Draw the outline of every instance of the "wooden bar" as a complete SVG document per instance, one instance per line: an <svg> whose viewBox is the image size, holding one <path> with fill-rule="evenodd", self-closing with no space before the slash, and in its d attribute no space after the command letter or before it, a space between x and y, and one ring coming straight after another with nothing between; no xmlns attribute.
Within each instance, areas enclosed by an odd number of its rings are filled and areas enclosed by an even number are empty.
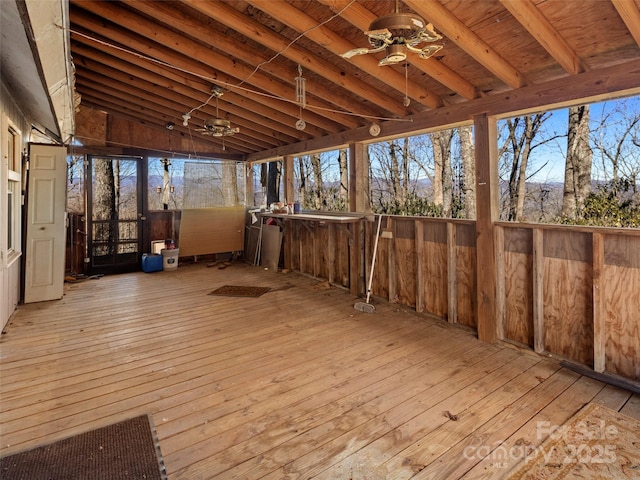
<svg viewBox="0 0 640 480"><path fill-rule="evenodd" d="M544 308L544 270L545 266L544 253L544 232L539 229L533 229L533 318L534 340L534 351L540 353L545 350L545 331Z"/></svg>
<svg viewBox="0 0 640 480"><path fill-rule="evenodd" d="M285 256L287 249L294 248L298 251L299 262L298 267L303 272L303 265L304 253L311 254L311 260L310 273L317 278L320 270L319 261L318 241L317 237L320 227L326 225L332 226L329 231L329 242L333 241L332 251L336 248L335 240L336 226L347 232L348 244L349 272L349 288L353 295L361 295L365 290L363 264L363 245L364 237L361 231L364 214L332 214L327 212L317 213L286 214L266 212L260 213L261 217L271 217L282 223L285 233L285 237L289 238L285 232L292 230L299 231L300 225L308 231L311 245L304 246L299 233L297 240L291 235L291 245L285 247ZM335 268L335 252L329 254L330 261L329 272ZM327 275L334 279L332 273Z"/></svg>
<svg viewBox="0 0 640 480"><path fill-rule="evenodd" d="M603 373L606 368L607 323L607 314L605 300L605 295L606 289L602 283L603 269L605 268L604 259L604 235L599 232L594 232L592 240L593 246L593 338L594 360L594 372Z"/></svg>
<svg viewBox="0 0 640 480"><path fill-rule="evenodd" d="M457 284L458 286L457 269L457 246L456 225L452 222L447 222L447 282L448 304L448 312L447 319L449 323L457 323L458 311L457 305L458 299Z"/></svg>

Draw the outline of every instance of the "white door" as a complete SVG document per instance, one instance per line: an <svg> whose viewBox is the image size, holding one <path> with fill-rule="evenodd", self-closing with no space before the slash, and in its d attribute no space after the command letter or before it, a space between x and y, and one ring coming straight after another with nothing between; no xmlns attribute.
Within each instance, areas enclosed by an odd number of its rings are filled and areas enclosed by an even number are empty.
<svg viewBox="0 0 640 480"><path fill-rule="evenodd" d="M37 302L62 298L64 281L66 225L66 147L46 145L30 145L30 161L27 202L27 219L25 271L25 303Z"/></svg>

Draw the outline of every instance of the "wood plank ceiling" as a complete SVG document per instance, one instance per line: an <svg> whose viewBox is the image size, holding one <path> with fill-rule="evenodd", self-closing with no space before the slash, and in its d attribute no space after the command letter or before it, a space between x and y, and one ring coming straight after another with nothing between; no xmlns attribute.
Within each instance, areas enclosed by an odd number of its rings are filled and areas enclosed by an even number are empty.
<svg viewBox="0 0 640 480"><path fill-rule="evenodd" d="M76 86L82 105L156 130L162 136L173 123L172 134L210 142L212 151L223 152L223 138L202 135L198 130L208 118L226 118L240 133L224 138L224 152L252 159L271 154L286 145L335 145L368 135L371 123L381 124L383 133L415 130L412 120L436 110L498 96L528 87L608 69L621 65L629 65L627 86L640 85L640 0L402 0L298 0L150 1L144 0L98 1L70 0L71 51L76 69ZM355 47L370 47L365 32L374 19L395 11L418 13L443 36L441 50L425 60L410 52L405 64L377 66L384 53L361 55L346 59L339 55ZM305 80L306 109L296 102L296 80L300 73ZM224 91L217 104L210 96L215 85ZM187 126L183 126L183 113L192 112ZM307 125L302 131L295 126L301 118Z"/></svg>

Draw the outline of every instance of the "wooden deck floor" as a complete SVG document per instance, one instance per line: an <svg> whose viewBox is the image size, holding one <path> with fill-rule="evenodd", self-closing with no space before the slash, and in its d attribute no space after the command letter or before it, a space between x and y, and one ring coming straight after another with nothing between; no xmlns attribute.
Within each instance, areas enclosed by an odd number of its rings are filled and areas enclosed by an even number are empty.
<svg viewBox="0 0 640 480"><path fill-rule="evenodd" d="M277 273L239 263L222 270L201 264L181 265L176 271L119 275L67 285L65 297L60 301L21 306L0 340L0 456L150 412L156 426L169 479L412 479L501 478L520 460L490 454L503 441L505 446L541 443L536 427L538 420L560 425L588 402L599 402L640 419L640 397L560 368L556 361L505 346L480 343L469 332L383 302L372 315L353 310L355 298L345 291L294 273ZM259 298L217 297L207 293L224 284L269 286L274 289Z"/></svg>

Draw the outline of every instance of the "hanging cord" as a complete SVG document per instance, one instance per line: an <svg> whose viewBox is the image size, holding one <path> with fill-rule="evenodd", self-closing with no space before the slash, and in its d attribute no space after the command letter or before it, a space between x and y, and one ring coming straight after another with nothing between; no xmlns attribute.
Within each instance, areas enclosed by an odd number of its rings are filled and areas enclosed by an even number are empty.
<svg viewBox="0 0 640 480"><path fill-rule="evenodd" d="M239 87L243 85L246 82L254 75L265 65L273 61L282 54L293 45L301 38L305 36L310 32L321 27L338 17L357 0L350 0L346 5L332 16L326 20L312 27L301 33L282 49L269 59L257 65L251 73L236 86Z"/></svg>
<svg viewBox="0 0 640 480"><path fill-rule="evenodd" d="M408 96L408 62L406 62L405 65L405 96L403 100L403 105L407 108L410 104L410 99Z"/></svg>

